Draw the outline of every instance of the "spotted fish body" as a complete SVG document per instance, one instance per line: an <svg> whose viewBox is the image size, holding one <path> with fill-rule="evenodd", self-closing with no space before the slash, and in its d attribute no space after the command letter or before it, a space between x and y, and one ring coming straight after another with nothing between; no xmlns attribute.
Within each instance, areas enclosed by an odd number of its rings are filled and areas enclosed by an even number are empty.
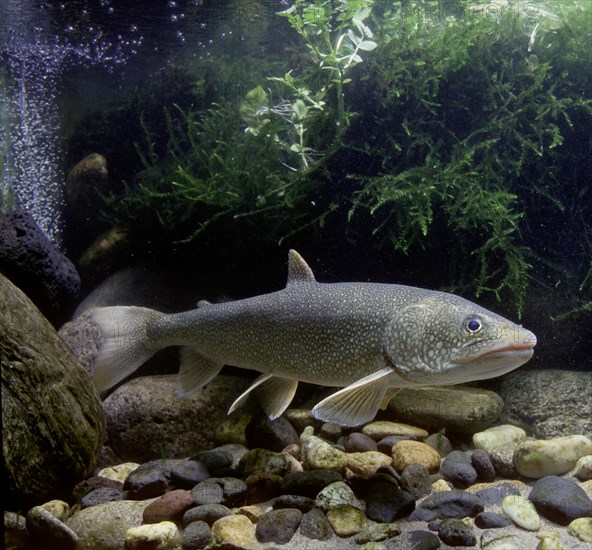
<svg viewBox="0 0 592 550"><path fill-rule="evenodd" d="M96 308L89 315L100 326L103 338L95 363L94 383L102 391L126 377L158 350L167 346L182 346L178 393L187 396L213 379L225 364L255 370L263 373L233 405L231 411L242 405L251 393L255 394L271 419L280 416L292 400L299 381L344 388L325 399L313 409L313 415L322 420L350 426L358 425L373 418L382 402L398 388L425 385L445 385L498 376L519 366L531 358L536 339L531 332L469 301L451 294L408 286L370 283L317 283L309 267L295 251L290 251L288 284L283 290L246 299L218 304L201 303L197 310L168 315L145 308L129 307Z"/></svg>

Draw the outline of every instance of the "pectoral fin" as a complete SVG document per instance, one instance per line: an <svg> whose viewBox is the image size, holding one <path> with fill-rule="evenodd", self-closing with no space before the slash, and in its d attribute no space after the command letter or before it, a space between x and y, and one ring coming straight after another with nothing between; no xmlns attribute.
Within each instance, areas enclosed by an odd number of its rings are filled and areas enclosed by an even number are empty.
<svg viewBox="0 0 592 550"><path fill-rule="evenodd" d="M256 396L263 409L271 420L278 418L286 410L293 398L297 388L298 381L278 377L269 373L261 376L233 403L228 412L229 415L245 403L251 392Z"/></svg>
<svg viewBox="0 0 592 550"><path fill-rule="evenodd" d="M337 424L343 426L357 426L369 421L375 417L389 390L389 380L394 371L389 366L361 379L324 399L313 408L312 415L316 418L323 421Z"/></svg>
<svg viewBox="0 0 592 550"><path fill-rule="evenodd" d="M199 353L195 348L187 347L182 347L180 355L180 370L178 376L178 395L183 398L188 397L196 391L204 386L217 376L224 365L215 362Z"/></svg>

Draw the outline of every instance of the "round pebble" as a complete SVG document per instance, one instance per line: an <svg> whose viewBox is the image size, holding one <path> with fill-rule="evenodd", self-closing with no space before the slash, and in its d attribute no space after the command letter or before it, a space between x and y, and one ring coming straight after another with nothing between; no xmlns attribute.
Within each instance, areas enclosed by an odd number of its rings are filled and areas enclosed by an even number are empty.
<svg viewBox="0 0 592 550"><path fill-rule="evenodd" d="M400 473L410 464L423 464L430 473L436 473L440 467L440 456L438 452L428 445L417 441L401 441L394 446L392 450L393 464L394 468Z"/></svg>
<svg viewBox="0 0 592 550"><path fill-rule="evenodd" d="M477 473L478 482L491 482L495 480L496 474L495 470L487 452L480 450L476 450L471 453L471 464Z"/></svg>
<svg viewBox="0 0 592 550"><path fill-rule="evenodd" d="M123 492L119 489L107 487L101 487L91 491L80 499L80 505L82 509L101 504L105 502L109 502L123 499Z"/></svg>
<svg viewBox="0 0 592 550"><path fill-rule="evenodd" d="M219 504L223 502L224 498L223 489L217 482L212 479L208 479L198 484L192 489L191 494L193 500L193 504L197 506L205 504Z"/></svg>
<svg viewBox="0 0 592 550"><path fill-rule="evenodd" d="M128 462L117 465L105 468L104 468L98 472L98 476L121 482L123 484L130 473L137 469L141 465L133 462Z"/></svg>
<svg viewBox="0 0 592 550"><path fill-rule="evenodd" d="M567 525L575 519L583 517L592 517L592 501L586 494L583 489L573 482L566 479L555 476L547 476L537 481L529 495L529 499L534 505L540 514L554 522L563 525Z"/></svg>
<svg viewBox="0 0 592 550"><path fill-rule="evenodd" d="M316 540L328 540L332 537L333 533L331 526L322 510L314 508L303 515L300 526L300 533L304 536Z"/></svg>
<svg viewBox="0 0 592 550"><path fill-rule="evenodd" d="M183 550L201 550L211 544L213 540L213 536L209 525L203 521L194 521L187 525L182 532L182 540Z"/></svg>
<svg viewBox="0 0 592 550"><path fill-rule="evenodd" d="M369 436L359 432L354 432L349 434L346 440L345 444L345 448L346 452L355 452L378 451L378 446L375 440L370 437ZM390 454L390 448L389 450L389 456Z"/></svg>
<svg viewBox="0 0 592 550"><path fill-rule="evenodd" d="M206 467L201 462L194 460L185 460L171 467L170 476L175 486L180 489L192 489L197 484L209 478L210 477L210 473Z"/></svg>
<svg viewBox="0 0 592 550"><path fill-rule="evenodd" d="M255 535L256 527L245 515L232 515L218 519L212 526L211 530L217 544L222 545L227 545L242 548L253 548L257 543Z"/></svg>
<svg viewBox="0 0 592 550"><path fill-rule="evenodd" d="M432 489L431 481L429 472L423 464L409 464L401 474L400 484L401 488L411 494L415 499L419 499L431 493Z"/></svg>
<svg viewBox="0 0 592 550"><path fill-rule="evenodd" d="M482 529L501 528L510 525L510 521L505 517L499 514L492 512L480 512L475 518L475 525Z"/></svg>
<svg viewBox="0 0 592 550"><path fill-rule="evenodd" d="M388 421L375 421L363 426L362 433L377 441L389 436L412 436L421 439L428 437L428 432L423 429L411 425Z"/></svg>
<svg viewBox="0 0 592 550"><path fill-rule="evenodd" d="M502 501L502 509L505 515L517 524L525 529L532 531L537 531L540 527L540 518L534 506L531 501L519 495L506 496Z"/></svg>
<svg viewBox="0 0 592 550"><path fill-rule="evenodd" d="M247 446L252 449L259 447L278 452L282 451L287 445L300 443L298 434L292 425L286 418L282 416L274 420L270 420L264 413L252 419L248 424L245 430L245 434L247 441Z"/></svg>
<svg viewBox="0 0 592 550"><path fill-rule="evenodd" d="M299 526L303 515L299 509L287 509L273 510L263 515L258 521L256 527L256 537L259 542L264 543L286 544L291 540Z"/></svg>
<svg viewBox="0 0 592 550"><path fill-rule="evenodd" d="M143 516L143 520L145 524L156 523L167 521L180 521L183 515L193 504L191 492L187 490L177 489L166 493L151 503L144 509Z"/></svg>
<svg viewBox="0 0 592 550"><path fill-rule="evenodd" d="M185 511L182 518L182 525L186 527L187 526L194 522L204 522L209 526L213 525L220 518L232 515L232 510L221 504L203 504L205 505L196 506Z"/></svg>
<svg viewBox="0 0 592 550"><path fill-rule="evenodd" d="M174 550L179 547L181 540L181 535L176 525L168 520L160 523L143 525L129 528L126 532L125 537L125 550L144 550L149 547L152 550Z"/></svg>
<svg viewBox="0 0 592 550"><path fill-rule="evenodd" d="M310 498L298 495L288 495L280 495L272 500L271 504L274 509L289 508L294 508L299 510L304 513L310 511L315 505L315 501Z"/></svg>
<svg viewBox="0 0 592 550"><path fill-rule="evenodd" d="M442 433L439 432L434 434L430 434L423 442L427 444L433 448L439 453L441 457L447 456L453 449L452 445L449 439Z"/></svg>
<svg viewBox="0 0 592 550"><path fill-rule="evenodd" d="M301 472L292 472L284 477L281 486L281 490L285 493L306 496L312 498L316 498L317 494L325 487L330 484L337 481L342 481L342 477L337 472L326 470L312 470Z"/></svg>
<svg viewBox="0 0 592 550"><path fill-rule="evenodd" d="M457 519L444 519L440 524L438 530L439 536L444 543L453 546L472 546L476 544L476 537L471 527L466 524L462 521Z"/></svg>
<svg viewBox="0 0 592 550"><path fill-rule="evenodd" d="M497 474L502 478L513 479L519 476L514 466L514 453L519 443L509 443L509 444L495 448L489 452L489 455L493 466Z"/></svg>
<svg viewBox="0 0 592 550"><path fill-rule="evenodd" d="M327 519L336 535L343 537L349 537L357 534L365 528L367 522L364 513L359 509L347 504L341 504L330 509L327 513Z"/></svg>
<svg viewBox="0 0 592 550"><path fill-rule="evenodd" d="M526 439L526 433L523 429L510 425L499 425L474 434L472 440L475 447L484 451L490 453L496 448L510 444L518 444Z"/></svg>
<svg viewBox="0 0 592 550"><path fill-rule="evenodd" d="M366 498L366 513L369 519L381 523L391 523L396 519L407 515L412 512L415 507L415 500L413 496L393 483L383 482L379 482L372 486Z"/></svg>
<svg viewBox="0 0 592 550"><path fill-rule="evenodd" d="M455 450L451 452L443 459L440 470L441 475L447 480L451 482L455 487L463 489L472 485L477 481L477 472L471 463L471 459L465 452Z"/></svg>
<svg viewBox="0 0 592 550"><path fill-rule="evenodd" d="M574 471L574 476L578 478L579 480L584 481L592 479L592 455L587 455L580 458L577 462Z"/></svg>
<svg viewBox="0 0 592 550"><path fill-rule="evenodd" d="M592 517L588 517L586 518L579 518L572 521L568 526L568 533L573 536L586 543L592 543Z"/></svg>
<svg viewBox="0 0 592 550"><path fill-rule="evenodd" d="M343 481L338 481L328 485L319 492L315 500L315 505L321 510L326 511L338 505L345 504L354 504L357 500L355 495L351 488Z"/></svg>

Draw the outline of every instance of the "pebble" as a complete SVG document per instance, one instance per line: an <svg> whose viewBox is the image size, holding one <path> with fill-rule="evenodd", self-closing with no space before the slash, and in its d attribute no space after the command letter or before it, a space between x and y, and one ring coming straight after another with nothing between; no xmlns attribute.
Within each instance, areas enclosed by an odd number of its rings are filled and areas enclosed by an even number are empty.
<svg viewBox="0 0 592 550"><path fill-rule="evenodd" d="M519 443L510 443L503 446L497 447L489 452L489 455L493 466L497 474L501 477L512 479L519 477L514 465L514 453Z"/></svg>
<svg viewBox="0 0 592 550"><path fill-rule="evenodd" d="M390 523L399 518L407 515L412 512L415 507L415 499L411 494L401 489L395 484L387 482L377 482L370 490L366 498L366 513L368 518L379 523Z"/></svg>
<svg viewBox="0 0 592 550"><path fill-rule="evenodd" d="M313 417L310 409L287 409L283 415L293 426L298 433L302 433L306 427L318 427L323 423Z"/></svg>
<svg viewBox="0 0 592 550"><path fill-rule="evenodd" d="M424 465L420 464L409 464L401 474L400 484L401 488L412 495L415 499L419 499L431 493L432 489L430 474Z"/></svg>
<svg viewBox="0 0 592 550"><path fill-rule="evenodd" d="M592 543L592 517L588 517L584 518L579 518L572 521L568 526L568 533L573 536L584 542L588 543Z"/></svg>
<svg viewBox="0 0 592 550"><path fill-rule="evenodd" d="M249 412L246 410L236 412L230 416L216 428L214 435L216 442L221 445L228 444L234 444L247 445L246 432L247 425L249 424L253 417L253 413Z"/></svg>
<svg viewBox="0 0 592 550"><path fill-rule="evenodd" d="M436 481L432 483L432 493L437 493L445 491L452 491L454 488L451 483L450 483L443 479L437 479Z"/></svg>
<svg viewBox="0 0 592 550"><path fill-rule="evenodd" d="M122 482L99 476L93 476L89 478L81 481L72 489L72 501L79 501L90 492L96 489L103 488L113 488L123 492L123 484Z"/></svg>
<svg viewBox="0 0 592 550"><path fill-rule="evenodd" d="M285 417L281 416L274 420L270 420L264 413L253 418L246 426L245 433L248 447L252 449L259 447L279 452L283 450L287 445L299 443L299 436L293 426Z"/></svg>
<svg viewBox="0 0 592 550"><path fill-rule="evenodd" d="M260 472L270 473L282 476L289 472L294 470L293 464L294 458L290 455L286 453L276 452L261 448L256 448L247 452L241 459L239 465L239 470L244 478L252 474Z"/></svg>
<svg viewBox="0 0 592 550"><path fill-rule="evenodd" d="M337 481L328 485L321 490L316 497L315 502L316 507L324 511L326 511L338 505L345 504L355 505L357 503L357 499L351 488L344 481Z"/></svg>
<svg viewBox="0 0 592 550"><path fill-rule="evenodd" d="M273 499L270 503L273 509L294 508L299 510L304 513L310 511L315 505L315 500L304 496L296 495L284 494Z"/></svg>
<svg viewBox="0 0 592 550"><path fill-rule="evenodd" d="M581 489L582 488L589 498L592 498L592 480L590 480L584 482L580 484Z"/></svg>
<svg viewBox="0 0 592 550"><path fill-rule="evenodd" d="M234 509L234 513L246 516L253 523L257 523L258 519L268 510L265 510L259 506L255 505L248 505L242 506Z"/></svg>
<svg viewBox="0 0 592 550"><path fill-rule="evenodd" d="M475 447L484 451L490 453L496 448L510 444L518 444L526 439L526 433L523 429L510 425L499 425L473 435L472 440Z"/></svg>
<svg viewBox="0 0 592 550"><path fill-rule="evenodd" d="M434 434L430 434L423 442L427 444L433 448L439 453L441 457L444 457L450 453L453 449L452 445L449 439L443 434L443 433L439 432Z"/></svg>
<svg viewBox="0 0 592 550"><path fill-rule="evenodd" d="M573 482L566 479L555 476L547 476L537 481L530 493L529 498L540 514L554 522L563 525L567 525L575 519L583 517L592 517L592 501L586 494L583 489Z"/></svg>
<svg viewBox="0 0 592 550"><path fill-rule="evenodd" d="M123 492L119 489L107 487L103 487L92 490L80 499L80 505L82 509L98 505L103 503L123 499Z"/></svg>
<svg viewBox="0 0 592 550"><path fill-rule="evenodd" d="M490 482L494 481L496 474L495 470L487 452L478 449L471 453L471 463L477 473L478 481L483 482Z"/></svg>
<svg viewBox="0 0 592 550"><path fill-rule="evenodd" d="M440 539L446 544L453 546L472 546L476 544L476 537L471 527L459 519L443 519L439 526L438 531Z"/></svg>
<svg viewBox="0 0 592 550"><path fill-rule="evenodd" d="M327 513L327 519L336 535L343 537L349 537L357 534L363 530L367 524L366 517L362 511L357 508L347 504L341 504L330 509Z"/></svg>
<svg viewBox="0 0 592 550"><path fill-rule="evenodd" d="M132 471L125 480L123 488L127 493L128 498L136 500L143 500L163 495L170 488L170 473L172 465L178 463L178 461L166 460L155 460L144 463Z"/></svg>
<svg viewBox="0 0 592 550"><path fill-rule="evenodd" d="M480 512L475 518L475 525L482 529L501 528L510 525L510 521L506 517L496 513L492 512Z"/></svg>
<svg viewBox="0 0 592 550"><path fill-rule="evenodd" d="M312 427L306 427L301 436L301 456L305 470L312 470L316 469L331 470L339 472L345 470L346 460L346 453L334 448L332 445L322 439L312 435L313 431Z"/></svg>
<svg viewBox="0 0 592 550"><path fill-rule="evenodd" d="M428 437L428 432L423 429L411 425L388 421L375 421L363 426L362 433L377 441L390 436L412 436L422 440Z"/></svg>
<svg viewBox="0 0 592 550"><path fill-rule="evenodd" d="M206 504L191 508L185 511L182 518L182 525L185 527L194 522L204 522L209 526L213 525L220 518L232 515L232 511L227 507L221 504Z"/></svg>
<svg viewBox="0 0 592 550"><path fill-rule="evenodd" d="M224 496L222 487L213 479L208 479L198 484L192 489L191 494L193 500L193 504L197 506L205 504L219 504L223 502Z"/></svg>
<svg viewBox="0 0 592 550"><path fill-rule="evenodd" d="M342 477L336 472L323 469L300 472L292 472L284 477L281 486L281 490L285 493L306 496L312 498L316 498L317 494L325 487L331 483L338 481L342 481Z"/></svg>
<svg viewBox="0 0 592 550"><path fill-rule="evenodd" d="M319 508L314 508L303 515L300 526L300 534L308 538L321 541L328 540L332 537L333 531L324 513Z"/></svg>
<svg viewBox="0 0 592 550"><path fill-rule="evenodd" d="M259 542L264 543L286 544L292 539L300 524L303 515L301 511L297 509L285 508L287 509L273 510L263 515L258 521L256 527L256 537Z"/></svg>
<svg viewBox="0 0 592 550"><path fill-rule="evenodd" d="M399 527L394 523L386 523L382 524L375 524L366 526L363 530L354 537L354 541L358 544L366 544L370 542L378 542L398 536L401 532Z"/></svg>
<svg viewBox="0 0 592 550"><path fill-rule="evenodd" d="M70 507L68 503L64 501L60 500L51 500L41 505L41 507L45 509L58 519L63 522L68 518L70 511Z"/></svg>
<svg viewBox="0 0 592 550"><path fill-rule="evenodd" d="M346 440L345 444L345 448L346 452L355 452L378 451L378 446L376 441L367 435L359 432L354 432L349 434ZM389 450L389 456L390 454L390 448Z"/></svg>
<svg viewBox="0 0 592 550"><path fill-rule="evenodd" d="M531 478L540 478L551 475L559 475L565 473L574 468L577 462L581 457L592 454L592 441L585 436L574 435L572 436L560 437L548 440L530 440L520 443L514 453L514 466L520 475Z"/></svg>
<svg viewBox="0 0 592 550"><path fill-rule="evenodd" d="M441 544L438 536L428 531L411 531L406 533L402 533L396 540L397 546L399 548L410 548L414 550L436 550L440 548Z"/></svg>
<svg viewBox="0 0 592 550"><path fill-rule="evenodd" d="M214 449L213 450L203 451L191 458L190 461L194 461L202 465L207 470L216 476L216 470L224 469L233 467L233 457L232 453L226 450ZM241 446L246 453L247 449Z"/></svg>
<svg viewBox="0 0 592 550"><path fill-rule="evenodd" d="M222 485L223 490L224 504L228 506L235 506L241 504L245 497L247 490L247 485L245 481L234 477L224 477L220 478L212 478L218 483Z"/></svg>
<svg viewBox="0 0 592 550"><path fill-rule="evenodd" d="M182 546L183 550L201 550L210 545L213 541L213 537L212 532L208 524L200 520L189 523L182 531Z"/></svg>
<svg viewBox="0 0 592 550"><path fill-rule="evenodd" d="M98 472L98 476L121 482L123 484L128 476L135 470L140 467L140 464L133 462L128 462L117 465L105 468L104 468Z"/></svg>
<svg viewBox="0 0 592 550"><path fill-rule="evenodd" d="M440 456L438 452L428 445L417 441L401 441L392 448L393 467L400 473L410 464L423 464L430 473L436 473L440 467Z"/></svg>
<svg viewBox="0 0 592 550"><path fill-rule="evenodd" d="M417 439L412 436L388 436L378 441L377 446L377 451L381 452L390 456L392 455L392 447L401 441L416 441Z"/></svg>
<svg viewBox="0 0 592 550"><path fill-rule="evenodd" d="M255 532L257 527L244 515L232 515L218 519L212 526L211 530L217 544L237 547L240 549L246 549L253 548L257 544Z"/></svg>
<svg viewBox="0 0 592 550"><path fill-rule="evenodd" d="M345 471L348 471L361 478L368 479L374 476L380 469L391 465L392 461L390 456L377 451L365 451L367 452L344 453L345 459Z"/></svg>
<svg viewBox="0 0 592 550"><path fill-rule="evenodd" d="M587 455L580 458L577 462L574 471L574 476L583 481L592 480L592 455Z"/></svg>
<svg viewBox="0 0 592 550"><path fill-rule="evenodd" d="M561 542L560 535L556 530L541 533L537 533L536 536L540 541L535 550L565 550Z"/></svg>
<svg viewBox="0 0 592 550"><path fill-rule="evenodd" d="M512 495L505 497L502 501L502 510L504 514L522 528L532 531L537 531L540 527L540 518L532 502L529 500L519 495Z"/></svg>
<svg viewBox="0 0 592 550"><path fill-rule="evenodd" d="M440 473L445 479L449 481L457 488L463 489L468 487L476 482L478 477L477 472L471 463L470 457L466 453L456 450L448 454L443 460L440 469Z"/></svg>
<svg viewBox="0 0 592 550"><path fill-rule="evenodd" d="M335 442L339 440L342 435L343 431L342 427L336 424L330 423L323 423L320 429L320 433L322 437L330 441Z"/></svg>
<svg viewBox="0 0 592 550"><path fill-rule="evenodd" d="M178 489L166 493L151 503L144 509L143 516L143 521L145 524L158 523L166 521L171 521L176 522L180 521L184 514L193 504L192 495L190 491L182 489Z"/></svg>
<svg viewBox="0 0 592 550"><path fill-rule="evenodd" d="M429 522L437 519L452 518L456 519L463 518L468 516L473 517L479 513L484 511L484 505L480 498L465 491L455 490L436 493L427 496L409 516L408 521L424 521Z"/></svg>
<svg viewBox="0 0 592 550"><path fill-rule="evenodd" d="M63 550L74 550L78 544L79 538L76 532L55 516L48 510L42 506L35 506L27 512L26 526L33 543L41 546L38 547L54 547Z"/></svg>
<svg viewBox="0 0 592 550"><path fill-rule="evenodd" d="M180 489L192 489L197 484L209 478L211 474L204 464L196 460L191 459L189 460L185 460L171 467L170 474L171 479L175 486Z"/></svg>
<svg viewBox="0 0 592 550"><path fill-rule="evenodd" d="M281 484L283 479L281 476L270 473L260 472L250 475L245 481L247 486L246 495L245 494L246 500L252 503L261 503L275 498L281 494Z"/></svg>
<svg viewBox="0 0 592 550"><path fill-rule="evenodd" d="M510 496L515 496L520 495L520 490L511 483L503 482L501 483L497 483L492 486L477 490L475 493L483 502L487 506L496 506L500 505L505 497Z"/></svg>
<svg viewBox="0 0 592 550"><path fill-rule="evenodd" d="M181 535L178 528L173 522L168 521L164 521L159 523L143 525L129 528L126 532L125 537L125 550L144 550L149 547L152 550L178 550L181 543Z"/></svg>

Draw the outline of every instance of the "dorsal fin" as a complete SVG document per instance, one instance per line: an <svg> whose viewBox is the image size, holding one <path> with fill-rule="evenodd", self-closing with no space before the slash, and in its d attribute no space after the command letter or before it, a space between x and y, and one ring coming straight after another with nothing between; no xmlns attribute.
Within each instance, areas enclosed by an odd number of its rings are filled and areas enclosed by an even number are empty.
<svg viewBox="0 0 592 550"><path fill-rule="evenodd" d="M294 284L307 283L315 282L315 278L311 269L299 253L292 249L289 252L288 275L287 286L290 286Z"/></svg>

